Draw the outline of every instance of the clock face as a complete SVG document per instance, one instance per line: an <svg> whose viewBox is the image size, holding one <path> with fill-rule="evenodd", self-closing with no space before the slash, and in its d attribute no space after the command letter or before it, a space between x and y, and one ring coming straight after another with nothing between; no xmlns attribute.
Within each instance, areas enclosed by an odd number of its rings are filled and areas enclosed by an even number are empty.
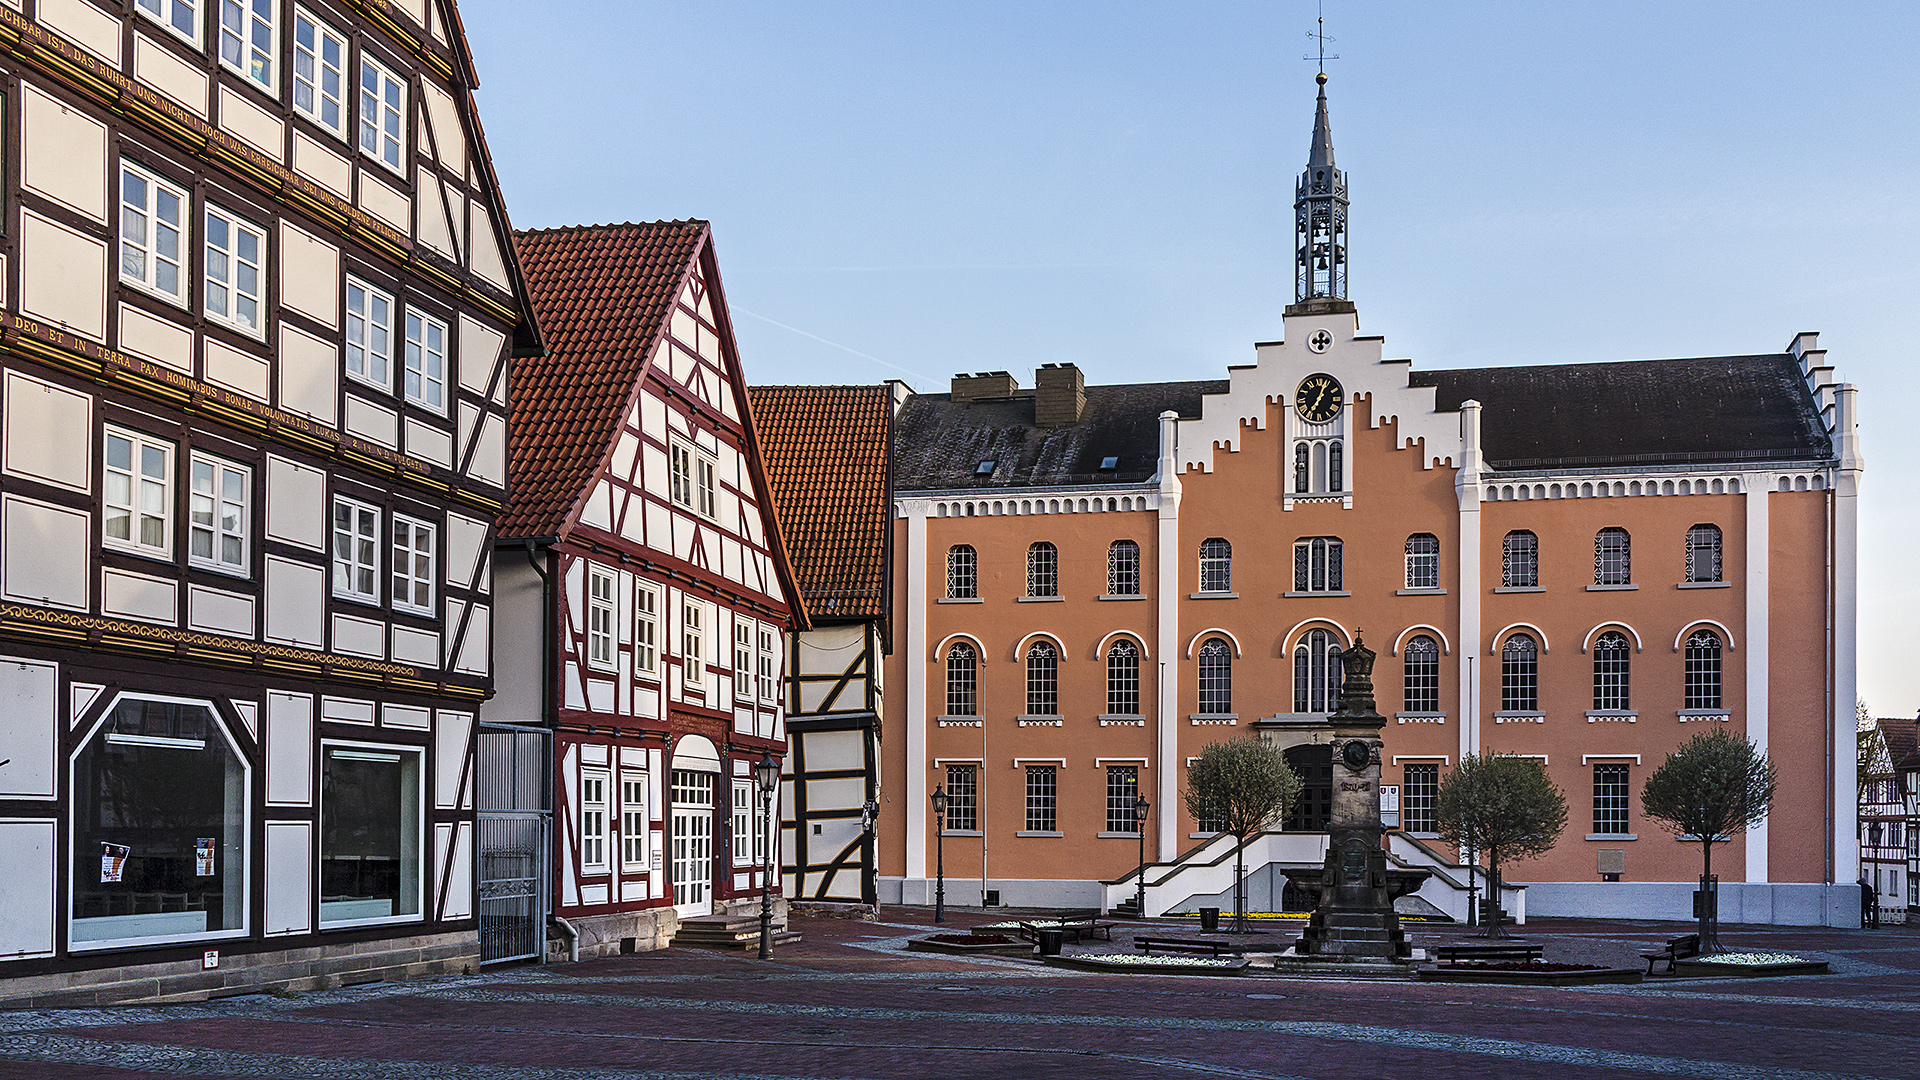
<svg viewBox="0 0 1920 1080"><path fill-rule="evenodd" d="M1326 373L1316 373L1308 376L1302 381L1296 393L1295 404L1299 415L1305 420L1312 423L1324 423L1331 420L1339 414L1344 404L1344 391L1337 379Z"/></svg>

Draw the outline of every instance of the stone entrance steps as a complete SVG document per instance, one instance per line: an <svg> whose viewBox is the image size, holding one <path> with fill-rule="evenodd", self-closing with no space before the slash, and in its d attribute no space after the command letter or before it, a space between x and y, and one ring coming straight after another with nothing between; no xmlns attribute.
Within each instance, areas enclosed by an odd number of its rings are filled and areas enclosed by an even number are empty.
<svg viewBox="0 0 1920 1080"><path fill-rule="evenodd" d="M737 950L757 949L760 935L759 916L755 915L716 915L683 919L672 941L673 946ZM770 941L774 946L802 941L801 933L787 930L785 922L774 922L771 928Z"/></svg>

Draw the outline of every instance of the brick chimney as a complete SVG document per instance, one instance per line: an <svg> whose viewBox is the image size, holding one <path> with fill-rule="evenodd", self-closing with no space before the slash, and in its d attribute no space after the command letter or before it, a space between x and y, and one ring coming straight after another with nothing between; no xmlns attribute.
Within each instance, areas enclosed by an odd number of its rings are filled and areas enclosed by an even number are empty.
<svg viewBox="0 0 1920 1080"><path fill-rule="evenodd" d="M960 402L986 398L1002 398L1011 396L1018 388L1017 381L1006 371L976 373L970 376L964 373L956 373L951 380L950 396L952 401Z"/></svg>
<svg viewBox="0 0 1920 1080"><path fill-rule="evenodd" d="M1042 426L1064 426L1078 423L1083 416L1086 402L1083 373L1073 363L1043 365L1036 373L1035 424Z"/></svg>

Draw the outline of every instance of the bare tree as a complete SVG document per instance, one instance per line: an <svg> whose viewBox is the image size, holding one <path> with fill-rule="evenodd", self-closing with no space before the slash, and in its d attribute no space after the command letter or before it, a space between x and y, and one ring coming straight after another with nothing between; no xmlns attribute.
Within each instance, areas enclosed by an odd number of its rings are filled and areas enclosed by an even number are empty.
<svg viewBox="0 0 1920 1080"><path fill-rule="evenodd" d="M1188 769L1184 800L1187 810L1202 827L1215 827L1234 836L1236 931L1247 931L1243 854L1246 843L1260 833L1279 826L1300 794L1302 782L1287 763L1283 751L1255 735L1216 742L1204 748Z"/></svg>
<svg viewBox="0 0 1920 1080"><path fill-rule="evenodd" d="M1711 890L1711 846L1765 819L1778 784L1774 769L1764 752L1745 738L1717 729L1691 737L1646 779L1641 796L1643 811L1683 839L1698 839L1704 860L1700 887L1704 895L1697 914L1702 951L1718 951L1716 897Z"/></svg>
<svg viewBox="0 0 1920 1080"><path fill-rule="evenodd" d="M1538 759L1502 754L1483 756L1471 754L1464 756L1436 791L1434 815L1439 833L1447 842L1488 855L1490 867L1488 892L1490 913L1484 933L1489 937L1505 936L1499 922L1501 861L1534 857L1552 849L1565 825L1568 811L1563 794L1549 779Z"/></svg>

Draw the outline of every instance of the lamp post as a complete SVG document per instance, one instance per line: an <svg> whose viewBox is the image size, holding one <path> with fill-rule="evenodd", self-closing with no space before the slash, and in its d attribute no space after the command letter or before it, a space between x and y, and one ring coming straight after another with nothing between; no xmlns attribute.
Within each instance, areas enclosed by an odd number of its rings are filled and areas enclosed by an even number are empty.
<svg viewBox="0 0 1920 1080"><path fill-rule="evenodd" d="M770 751L763 750L762 758L754 768L763 803L763 842L765 846L758 954L759 959L770 959L771 919L771 893L773 886L773 837L771 831L771 809L773 796L779 782L780 766L771 756Z"/></svg>
<svg viewBox="0 0 1920 1080"><path fill-rule="evenodd" d="M1139 841L1139 859L1136 904L1139 917L1145 918L1145 882L1144 875L1145 853L1145 823L1152 804L1144 795L1136 793L1134 804L1136 819L1136 829Z"/></svg>
<svg viewBox="0 0 1920 1080"><path fill-rule="evenodd" d="M936 848L937 852L936 873L936 901L933 921L937 924L944 922L944 837L948 799L943 786L937 786L935 792L930 796L936 825Z"/></svg>

